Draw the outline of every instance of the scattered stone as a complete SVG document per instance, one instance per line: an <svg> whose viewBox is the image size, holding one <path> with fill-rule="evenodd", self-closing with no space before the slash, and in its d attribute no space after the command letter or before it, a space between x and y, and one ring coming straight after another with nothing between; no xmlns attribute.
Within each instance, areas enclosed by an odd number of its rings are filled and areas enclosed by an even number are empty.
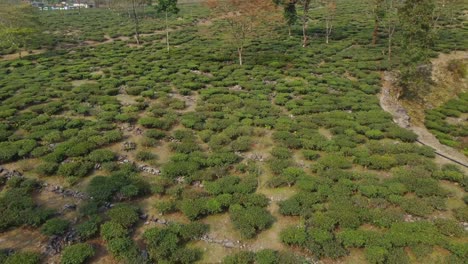
<svg viewBox="0 0 468 264"><path fill-rule="evenodd" d="M76 204L66 204L63 206L63 210L76 210L77 206Z"/></svg>
<svg viewBox="0 0 468 264"><path fill-rule="evenodd" d="M254 161L258 161L263 162L265 159L262 154L256 153L251 153L246 156L246 158Z"/></svg>
<svg viewBox="0 0 468 264"><path fill-rule="evenodd" d="M277 83L277 81L263 80L263 83L267 85L276 85Z"/></svg>
<svg viewBox="0 0 468 264"><path fill-rule="evenodd" d="M468 232L468 222L462 222L462 227L463 225L464 230Z"/></svg>
<svg viewBox="0 0 468 264"><path fill-rule="evenodd" d="M144 172L154 175L160 175L161 173L161 171L159 169L151 167L147 165L138 165L138 169L143 172Z"/></svg>
<svg viewBox="0 0 468 264"><path fill-rule="evenodd" d="M5 178L3 179L9 180L16 177L21 178L23 178L24 177L22 173L16 170L11 170L11 171L3 167L1 167L0 172L0 178Z"/></svg>
<svg viewBox="0 0 468 264"><path fill-rule="evenodd" d="M128 151L135 150L137 146L135 142L134 142L127 141L123 143L123 148L121 148L125 151Z"/></svg>
<svg viewBox="0 0 468 264"><path fill-rule="evenodd" d="M65 246L70 245L79 241L80 239L78 235L75 230L71 230L67 232L62 236L51 236L47 243L43 248L42 250L45 255L51 256L58 255L62 250Z"/></svg>
<svg viewBox="0 0 468 264"><path fill-rule="evenodd" d="M185 183L185 177L181 177L183 176L176 178L176 182L180 184L183 183Z"/></svg>
<svg viewBox="0 0 468 264"><path fill-rule="evenodd" d="M237 85L230 87L229 90L234 91L242 91L243 89L243 87L237 84Z"/></svg>
<svg viewBox="0 0 468 264"><path fill-rule="evenodd" d="M142 214L138 216L140 217L139 218L142 220L147 220L148 218L148 214Z"/></svg>

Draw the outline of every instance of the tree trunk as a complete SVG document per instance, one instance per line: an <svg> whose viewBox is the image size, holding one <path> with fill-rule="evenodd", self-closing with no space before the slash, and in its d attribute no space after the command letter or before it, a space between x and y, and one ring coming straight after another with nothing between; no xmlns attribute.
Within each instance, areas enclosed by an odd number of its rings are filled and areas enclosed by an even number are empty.
<svg viewBox="0 0 468 264"><path fill-rule="evenodd" d="M80 0L76 1L78 2L78 12L80 16L81 14L81 1Z"/></svg>
<svg viewBox="0 0 468 264"><path fill-rule="evenodd" d="M307 25L305 21L303 24L303 41L302 46L305 47L307 46Z"/></svg>
<svg viewBox="0 0 468 264"><path fill-rule="evenodd" d="M243 47L239 47L241 48L238 48L238 52L239 64L241 66L243 65L243 61L242 56Z"/></svg>
<svg viewBox="0 0 468 264"><path fill-rule="evenodd" d="M168 13L166 10L165 14L165 18L166 34L166 43L168 53L170 51L169 36L168 21Z"/></svg>
<svg viewBox="0 0 468 264"><path fill-rule="evenodd" d="M329 21L327 18L326 23L326 44L330 43L329 42L330 29L329 28Z"/></svg>
<svg viewBox="0 0 468 264"><path fill-rule="evenodd" d="M288 25L288 36L291 37L292 36L291 31L291 27L292 26Z"/></svg>
<svg viewBox="0 0 468 264"><path fill-rule="evenodd" d="M132 9L134 18L135 26L135 36L137 43L137 45L140 45L139 32L139 22L138 17L136 11L135 0L132 0Z"/></svg>
<svg viewBox="0 0 468 264"><path fill-rule="evenodd" d="M307 34L308 16L309 6L310 0L306 0L304 1L303 24L303 47L306 47L307 45L308 38Z"/></svg>
<svg viewBox="0 0 468 264"><path fill-rule="evenodd" d="M377 44L378 36L379 21L376 18L375 20L374 28L373 33L373 35L372 44L375 45Z"/></svg>
<svg viewBox="0 0 468 264"><path fill-rule="evenodd" d="M395 28L391 28L393 29L390 29L388 39L388 59L389 63L391 61L392 51L392 39Z"/></svg>

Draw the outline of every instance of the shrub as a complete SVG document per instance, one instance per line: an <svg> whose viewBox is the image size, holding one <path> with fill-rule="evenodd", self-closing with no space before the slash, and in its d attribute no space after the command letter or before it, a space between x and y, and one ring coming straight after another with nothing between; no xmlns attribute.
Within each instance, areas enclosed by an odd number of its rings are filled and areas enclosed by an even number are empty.
<svg viewBox="0 0 468 264"><path fill-rule="evenodd" d="M136 154L136 156L137 160L142 161L144 161L153 160L157 158L157 155L154 154L150 152L145 151L141 151Z"/></svg>
<svg viewBox="0 0 468 264"><path fill-rule="evenodd" d="M381 131L377 130L369 130L365 132L366 137L368 137L370 139L381 139L385 136L384 135Z"/></svg>
<svg viewBox="0 0 468 264"><path fill-rule="evenodd" d="M53 235L63 235L66 231L70 225L69 221L62 219L58 218L54 218L45 222L41 229L41 232L46 235L52 236Z"/></svg>
<svg viewBox="0 0 468 264"><path fill-rule="evenodd" d="M438 230L443 234L449 236L459 237L460 236L464 233L464 230L458 222L452 219L445 219L439 218L433 221Z"/></svg>
<svg viewBox="0 0 468 264"><path fill-rule="evenodd" d="M453 210L456 219L457 219L464 222L468 222L468 207L466 206L459 208Z"/></svg>
<svg viewBox="0 0 468 264"><path fill-rule="evenodd" d="M163 261L169 263L192 263L197 261L201 256L201 252L195 249L190 249L185 247L185 244L194 239L201 237L207 230L207 226L199 223L192 223L187 225L181 224L171 224L165 228L153 228L146 230L143 236L146 243L150 258L155 261Z"/></svg>
<svg viewBox="0 0 468 264"><path fill-rule="evenodd" d="M121 225L122 226L127 228L131 226L136 223L139 219L138 213L136 208L126 205L119 205L110 209L107 213L107 214L111 220L111 221Z"/></svg>
<svg viewBox="0 0 468 264"><path fill-rule="evenodd" d="M91 219L80 224L76 226L76 230L78 234L81 238L85 240L91 238L95 235L96 235L99 229L100 218L96 216L97 217L92 217Z"/></svg>
<svg viewBox="0 0 468 264"><path fill-rule="evenodd" d="M307 234L304 227L295 227L291 226L286 228L281 231L280 236L281 241L287 245L292 245L303 246L305 243L307 239Z"/></svg>
<svg viewBox="0 0 468 264"><path fill-rule="evenodd" d="M115 160L116 156L112 151L104 149L93 150L88 156L88 159L93 162L99 163L112 161Z"/></svg>
<svg viewBox="0 0 468 264"><path fill-rule="evenodd" d="M413 132L409 130L395 126L393 126L387 131L386 136L389 138L395 139L399 139L404 142L414 142L416 141L418 136Z"/></svg>
<svg viewBox="0 0 468 264"><path fill-rule="evenodd" d="M320 158L320 154L317 151L309 150L303 150L302 153L305 159L306 158L308 160L318 160L316 159Z"/></svg>
<svg viewBox="0 0 468 264"><path fill-rule="evenodd" d="M274 221L273 217L266 209L258 207L247 207L245 208L239 205L232 205L229 210L231 219L235 227L240 231L241 235L247 238L251 238L261 231L269 228Z"/></svg>
<svg viewBox="0 0 468 264"><path fill-rule="evenodd" d="M40 256L38 253L28 252L17 252L7 258L4 264L39 264L40 262Z"/></svg>
<svg viewBox="0 0 468 264"><path fill-rule="evenodd" d="M288 159L292 157L292 154L290 150L286 148L282 147L276 147L272 149L271 154L272 156L277 158L280 159Z"/></svg>
<svg viewBox="0 0 468 264"><path fill-rule="evenodd" d="M92 163L88 162L71 162L67 163L64 163L59 166L57 173L58 174L62 176L69 177L83 177L87 175L94 166Z"/></svg>
<svg viewBox="0 0 468 264"><path fill-rule="evenodd" d="M51 162L45 162L36 167L36 172L41 175L49 176L54 174L57 170L59 166L57 163Z"/></svg>
<svg viewBox="0 0 468 264"><path fill-rule="evenodd" d="M248 251L241 251L241 252L231 255L228 256L224 258L222 263L225 264L240 264L238 263L247 264L254 264L255 262L255 253Z"/></svg>
<svg viewBox="0 0 468 264"><path fill-rule="evenodd" d="M426 216L432 213L433 209L432 207L422 200L417 198L405 198L401 204L401 208L407 212L407 213L412 214L418 216Z"/></svg>
<svg viewBox="0 0 468 264"><path fill-rule="evenodd" d="M155 129L150 129L145 132L145 136L150 138L155 139L157 140L162 139L167 136L166 135L165 132Z"/></svg>
<svg viewBox="0 0 468 264"><path fill-rule="evenodd" d="M125 263L142 263L142 258L138 251L138 249L133 240L127 237L120 237L109 240L107 247L110 253L118 260Z"/></svg>
<svg viewBox="0 0 468 264"><path fill-rule="evenodd" d="M176 202L171 200L167 200L169 201L162 201L158 202L155 206L159 213L164 215L165 214L172 213L176 211Z"/></svg>
<svg viewBox="0 0 468 264"><path fill-rule="evenodd" d="M65 248L62 253L61 264L80 264L85 263L86 260L92 257L95 253L95 251L91 245L84 243L79 243L69 246L65 247Z"/></svg>
<svg viewBox="0 0 468 264"><path fill-rule="evenodd" d="M24 225L37 226L41 224L52 215L53 211L42 209L36 205L31 197L31 189L21 188L13 188L6 190L0 198L0 231L6 230L8 228Z"/></svg>
<svg viewBox="0 0 468 264"><path fill-rule="evenodd" d="M386 260L388 255L388 251L385 248L377 246L372 246L365 249L365 254L367 261L371 264L381 264L385 263Z"/></svg>
<svg viewBox="0 0 468 264"><path fill-rule="evenodd" d="M127 230L121 225L115 222L110 221L101 225L100 230L101 237L106 241L109 241L116 238L121 238L126 236L127 234Z"/></svg>

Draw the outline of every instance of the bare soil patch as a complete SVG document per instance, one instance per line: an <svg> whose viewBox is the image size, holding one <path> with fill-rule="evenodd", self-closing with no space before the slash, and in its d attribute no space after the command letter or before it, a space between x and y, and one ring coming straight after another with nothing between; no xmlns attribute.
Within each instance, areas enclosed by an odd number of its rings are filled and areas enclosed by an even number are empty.
<svg viewBox="0 0 468 264"><path fill-rule="evenodd" d="M464 164L468 164L468 158L457 150L451 147L441 144L433 134L423 125L424 115L424 111L428 105L422 105L412 102L398 100L396 95L398 90L395 76L388 72L384 72L382 78L382 89L379 95L380 103L382 108L393 116L393 121L401 127L409 129L418 135L418 141L423 144L432 147L438 153L458 161ZM433 61L434 81L447 80L447 83L451 84L451 79L447 77L447 73L440 67L446 69L446 65L451 59L458 58L464 59L468 56L468 52L456 52L447 55L443 54ZM457 94L457 91L451 91L443 90L445 86L439 89L434 89L433 93L424 100L436 103L442 104ZM435 159L442 164L453 164L454 162L448 159L443 158ZM458 92L466 90L466 83L458 87L463 87ZM468 167L460 167L467 173L468 173ZM445 79L441 76L445 74Z"/></svg>

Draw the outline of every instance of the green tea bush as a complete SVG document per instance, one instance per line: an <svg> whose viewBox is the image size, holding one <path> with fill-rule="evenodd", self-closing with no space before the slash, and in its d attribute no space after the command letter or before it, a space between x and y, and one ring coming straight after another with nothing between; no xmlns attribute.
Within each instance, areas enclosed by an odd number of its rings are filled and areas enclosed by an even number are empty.
<svg viewBox="0 0 468 264"><path fill-rule="evenodd" d="M230 217L234 225L240 232L243 237L250 238L254 237L257 233L269 227L274 223L274 219L269 212L264 209L260 207L243 207L240 205L234 205L229 208Z"/></svg>
<svg viewBox="0 0 468 264"><path fill-rule="evenodd" d="M47 220L43 225L41 228L41 232L46 235L50 236L55 235L63 235L69 227L70 226L70 222L66 220L58 218L52 218L54 219Z"/></svg>
<svg viewBox="0 0 468 264"><path fill-rule="evenodd" d="M95 255L95 251L91 245L84 243L78 243L73 245L72 245L65 248L62 253L61 264L80 264L85 263L87 259L88 259Z"/></svg>

